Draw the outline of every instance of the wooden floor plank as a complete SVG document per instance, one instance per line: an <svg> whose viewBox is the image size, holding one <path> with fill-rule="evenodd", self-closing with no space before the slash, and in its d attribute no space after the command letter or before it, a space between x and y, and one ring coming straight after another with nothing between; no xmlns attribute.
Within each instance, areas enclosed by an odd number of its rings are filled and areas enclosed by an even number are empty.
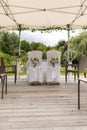
<svg viewBox="0 0 87 130"><path fill-rule="evenodd" d="M37 85L29 86L26 80L19 80L16 85L13 82L9 81L8 82L8 94L4 96L4 100L0 99L0 130L47 130L81 130L87 130L87 84L85 83L81 83L81 110L78 110L77 101L77 82L68 82L67 85L64 81L59 84L61 85ZM1 90L0 88L0 92L1 94Z"/></svg>

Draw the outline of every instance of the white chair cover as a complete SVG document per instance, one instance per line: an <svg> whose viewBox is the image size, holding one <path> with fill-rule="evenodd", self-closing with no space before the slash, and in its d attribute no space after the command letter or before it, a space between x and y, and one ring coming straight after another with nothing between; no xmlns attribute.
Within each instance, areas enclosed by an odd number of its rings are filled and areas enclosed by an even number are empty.
<svg viewBox="0 0 87 130"><path fill-rule="evenodd" d="M61 52L60 51L52 50L50 51L48 51L47 54L47 65L46 78L46 82L50 83L51 82L55 82L56 83L60 82L60 64ZM52 64L50 62L51 60L51 58L57 58L58 60L58 64L57 62L53 68Z"/></svg>
<svg viewBox="0 0 87 130"><path fill-rule="evenodd" d="M27 81L30 83L34 82L38 82L42 83L43 81L43 74L41 65L42 63L42 52L40 51L32 51L28 53L28 59L26 69L27 67L26 71L27 75ZM38 58L39 60L39 62L36 66L35 68L32 63L31 58L33 59L34 58Z"/></svg>

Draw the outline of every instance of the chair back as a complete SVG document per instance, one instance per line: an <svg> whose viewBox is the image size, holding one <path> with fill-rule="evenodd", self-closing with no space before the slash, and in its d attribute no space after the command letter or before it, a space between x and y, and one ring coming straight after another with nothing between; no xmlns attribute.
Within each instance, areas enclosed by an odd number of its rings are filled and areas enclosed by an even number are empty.
<svg viewBox="0 0 87 130"><path fill-rule="evenodd" d="M31 51L29 52L28 53L28 66L31 66L32 68L32 63L31 59L36 58L39 60L38 66L39 65L41 65L42 61L42 52L40 51Z"/></svg>
<svg viewBox="0 0 87 130"><path fill-rule="evenodd" d="M51 58L56 58L54 59L58 58L58 63L56 64L60 66L61 56L61 52L60 51L52 50L51 50L47 52L47 64L50 65L51 65L50 60L51 62Z"/></svg>
<svg viewBox="0 0 87 130"><path fill-rule="evenodd" d="M5 71L5 66L3 57L0 57L0 73L4 73Z"/></svg>
<svg viewBox="0 0 87 130"><path fill-rule="evenodd" d="M82 56L79 61L79 69L78 67L79 71L80 72L86 73L84 72L86 72L87 64L87 57L86 56Z"/></svg>

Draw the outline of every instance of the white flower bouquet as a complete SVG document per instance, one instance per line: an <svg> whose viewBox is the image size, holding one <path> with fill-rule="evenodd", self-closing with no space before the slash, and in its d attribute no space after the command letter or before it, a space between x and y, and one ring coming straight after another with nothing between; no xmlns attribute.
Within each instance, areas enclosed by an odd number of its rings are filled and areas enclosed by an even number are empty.
<svg viewBox="0 0 87 130"><path fill-rule="evenodd" d="M50 62L54 68L56 66L54 65L58 63L58 58L52 57L51 56Z"/></svg>
<svg viewBox="0 0 87 130"><path fill-rule="evenodd" d="M34 68L35 66L36 68L37 64L39 64L39 60L36 56L35 58L31 58L31 61L33 65Z"/></svg>

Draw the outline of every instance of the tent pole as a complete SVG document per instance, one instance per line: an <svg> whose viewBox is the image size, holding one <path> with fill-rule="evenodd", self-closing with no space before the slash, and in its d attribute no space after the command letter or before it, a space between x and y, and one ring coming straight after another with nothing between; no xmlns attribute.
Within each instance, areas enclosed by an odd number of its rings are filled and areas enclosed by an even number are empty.
<svg viewBox="0 0 87 130"><path fill-rule="evenodd" d="M21 54L21 40L20 42L21 34L21 25L19 23L18 27L19 35L19 56L17 64L17 76L19 80L20 78L21 66L21 58L20 60Z"/></svg>
<svg viewBox="0 0 87 130"><path fill-rule="evenodd" d="M19 60L20 62L21 50L21 43L20 39L21 35L21 30L19 30Z"/></svg>
<svg viewBox="0 0 87 130"><path fill-rule="evenodd" d="M68 37L68 63L70 60L70 53L69 55L70 51L69 43L70 33L70 24L67 24Z"/></svg>

